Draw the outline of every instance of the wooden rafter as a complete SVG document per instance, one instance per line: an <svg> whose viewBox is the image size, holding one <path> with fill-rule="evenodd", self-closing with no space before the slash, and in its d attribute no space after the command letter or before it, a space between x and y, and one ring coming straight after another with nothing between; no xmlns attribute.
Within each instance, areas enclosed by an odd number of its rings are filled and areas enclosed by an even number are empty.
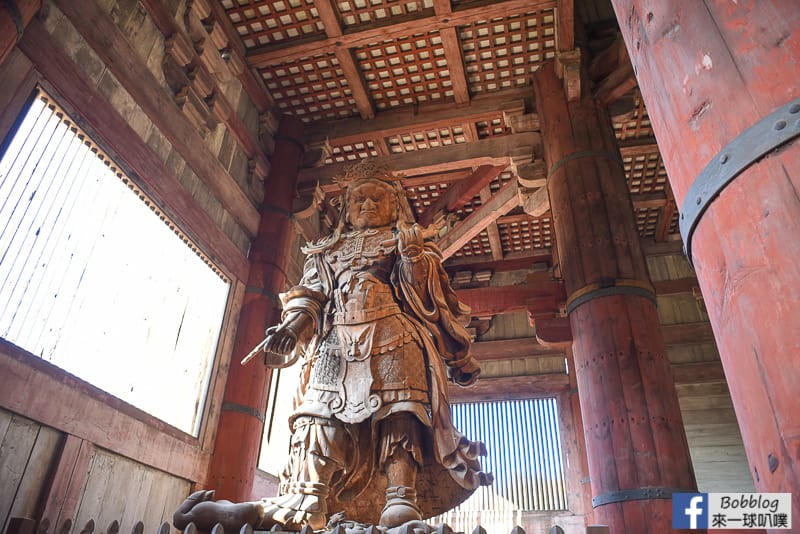
<svg viewBox="0 0 800 534"><path fill-rule="evenodd" d="M375 115L374 108L359 68L350 48L339 47L334 50L337 60L349 87L362 119L372 119ZM315 5L326 34L330 38L342 37L343 33L340 21L331 0L316 0Z"/></svg>
<svg viewBox="0 0 800 534"><path fill-rule="evenodd" d="M269 45L251 50L246 59L250 65L257 68L270 66L304 57L331 52L337 48L354 48L389 39L452 28L494 17L499 13L506 15L552 8L557 4L554 0L505 0L498 2L491 2L441 15L434 13L412 18L392 24L370 24L343 36L307 39L300 44L291 43L278 45Z"/></svg>

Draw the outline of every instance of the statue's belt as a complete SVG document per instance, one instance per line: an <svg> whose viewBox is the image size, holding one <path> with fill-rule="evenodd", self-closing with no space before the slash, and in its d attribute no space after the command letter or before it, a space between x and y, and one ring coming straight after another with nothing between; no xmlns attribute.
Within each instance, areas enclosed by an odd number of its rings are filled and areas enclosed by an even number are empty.
<svg viewBox="0 0 800 534"><path fill-rule="evenodd" d="M383 306L361 310L357 310L340 312L336 312L333 319L333 324L338 325L346 325L361 324L374 321L394 315L400 314L401 310L396 304L392 303Z"/></svg>

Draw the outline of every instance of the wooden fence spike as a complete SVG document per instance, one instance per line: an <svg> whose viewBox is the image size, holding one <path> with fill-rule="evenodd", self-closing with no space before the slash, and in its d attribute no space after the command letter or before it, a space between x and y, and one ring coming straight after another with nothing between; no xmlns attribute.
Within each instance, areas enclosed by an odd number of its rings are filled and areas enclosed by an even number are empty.
<svg viewBox="0 0 800 534"><path fill-rule="evenodd" d="M225 530L222 524L220 523L216 523L212 528L210 532L210 534L224 534Z"/></svg>
<svg viewBox="0 0 800 534"><path fill-rule="evenodd" d="M305 525L304 525L300 532L300 534L313 534L313 530L311 526L307 524Z"/></svg>
<svg viewBox="0 0 800 534"><path fill-rule="evenodd" d="M157 534L169 534L170 530L170 524L167 522L163 522L165 523L162 523L157 531Z"/></svg>
<svg viewBox="0 0 800 534"><path fill-rule="evenodd" d="M435 534L454 534L454 532L450 526L444 523L440 523L442 524L437 525L436 529Z"/></svg>
<svg viewBox="0 0 800 534"><path fill-rule="evenodd" d="M517 525L512 529L510 534L526 534L524 529L518 525Z"/></svg>
<svg viewBox="0 0 800 534"><path fill-rule="evenodd" d="M59 534L68 534L72 531L73 522L71 518L67 518L62 524L62 525L59 531Z"/></svg>
<svg viewBox="0 0 800 534"><path fill-rule="evenodd" d="M472 532L472 534L487 534L486 530L481 526L479 524Z"/></svg>
<svg viewBox="0 0 800 534"><path fill-rule="evenodd" d="M239 534L253 534L254 530L254 526L248 523L246 523L239 529Z"/></svg>
<svg viewBox="0 0 800 534"><path fill-rule="evenodd" d="M108 525L107 530L106 529L107 534L118 534L119 532L120 526L119 522L115 519Z"/></svg>
<svg viewBox="0 0 800 534"><path fill-rule="evenodd" d="M559 526L555 525L549 529L548 534L564 534L565 531Z"/></svg>
<svg viewBox="0 0 800 534"><path fill-rule="evenodd" d="M131 534L143 534L144 530L144 525L142 521L138 521L134 526L131 532Z"/></svg>
<svg viewBox="0 0 800 534"><path fill-rule="evenodd" d="M89 519L80 532L80 534L92 534L94 531L95 527L95 523L93 519Z"/></svg>
<svg viewBox="0 0 800 534"><path fill-rule="evenodd" d="M192 522L191 522L183 529L183 534L197 534L197 529L196 525Z"/></svg>

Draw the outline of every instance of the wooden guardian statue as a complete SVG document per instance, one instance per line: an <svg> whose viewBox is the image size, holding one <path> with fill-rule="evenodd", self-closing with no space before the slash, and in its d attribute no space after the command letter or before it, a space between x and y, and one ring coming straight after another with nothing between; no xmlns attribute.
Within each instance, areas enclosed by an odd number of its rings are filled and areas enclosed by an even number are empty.
<svg viewBox="0 0 800 534"><path fill-rule="evenodd" d="M491 484L491 475L482 472L477 457L486 453L482 444L470 441L452 426L447 398L447 380L466 386L476 381L481 368L469 353L470 336L464 325L469 319L469 309L459 302L442 266L440 251L428 239L436 233L417 225L401 185L388 170L376 167L367 161L353 167L339 179L344 188L340 221L332 234L302 249L307 256L302 281L281 296L283 304L282 323L268 329L262 345L268 366L284 367L303 357L301 385L290 421L292 432L290 457L282 476L279 496L252 503L211 502L212 491L192 494L175 514L175 527L182 528L191 521L205 529L220 521L228 531L247 523L264 530L279 524L284 530L298 530L307 524L316 530L324 528L331 513L343 512L347 519L388 529L443 513L463 501L480 485Z"/></svg>

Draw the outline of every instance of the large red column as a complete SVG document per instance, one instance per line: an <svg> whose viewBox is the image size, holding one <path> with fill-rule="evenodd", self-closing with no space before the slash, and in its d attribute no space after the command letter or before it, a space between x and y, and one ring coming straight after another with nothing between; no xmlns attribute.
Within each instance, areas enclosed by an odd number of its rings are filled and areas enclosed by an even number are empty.
<svg viewBox="0 0 800 534"><path fill-rule="evenodd" d="M689 244L682 227L705 300L740 425L751 470L758 492L793 492L793 517L800 517L800 331L800 143L795 136L800 132L800 84L796 75L800 67L800 6L783 0L686 2L677 0L613 0L614 6L680 211L684 228L696 222ZM697 185L709 183L710 175L728 173L730 180L717 196L702 192ZM781 116L768 118L755 133L745 131L784 105Z"/></svg>
<svg viewBox="0 0 800 534"><path fill-rule="evenodd" d="M619 153L607 112L589 96L569 104L551 66L540 69L534 77L536 107L541 123L548 174L548 185L561 269L567 292L567 309L573 336L574 361L589 464L595 522L608 525L613 533L671 532L671 495L673 491L697 491L679 407L657 315L654 293L648 275Z"/></svg>
<svg viewBox="0 0 800 534"><path fill-rule="evenodd" d="M217 489L216 498L238 502L250 500L263 432L268 389L268 373L257 358L243 367L238 362L263 339L266 327L279 323L281 311L278 294L285 289L287 268L294 232L290 217L303 148L303 125L299 120L285 115L279 124L271 166L265 185L265 194L258 233L251 245L249 257L251 264L228 376L209 476L209 487Z"/></svg>

